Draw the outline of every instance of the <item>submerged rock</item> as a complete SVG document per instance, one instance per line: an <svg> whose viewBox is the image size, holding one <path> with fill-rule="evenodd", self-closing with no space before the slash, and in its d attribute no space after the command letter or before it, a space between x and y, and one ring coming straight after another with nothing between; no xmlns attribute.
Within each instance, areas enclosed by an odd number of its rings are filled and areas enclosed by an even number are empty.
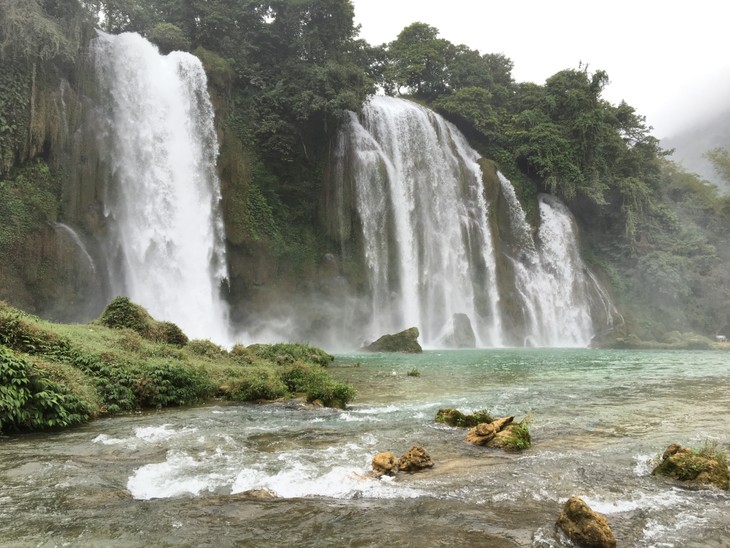
<svg viewBox="0 0 730 548"><path fill-rule="evenodd" d="M417 327L412 327L395 334L388 334L384 335L372 343L363 347L364 350L375 352L392 352L415 353L422 353L422 348L417 340L420 334Z"/></svg>
<svg viewBox="0 0 730 548"><path fill-rule="evenodd" d="M616 546L616 540L604 516L595 512L580 498L574 496L567 501L558 519L556 524L573 542L579 546L590 548L612 548Z"/></svg>
<svg viewBox="0 0 730 548"><path fill-rule="evenodd" d="M378 476L387 475L395 475L399 469L399 459L391 451L387 451L376 454L372 461L372 466L374 474Z"/></svg>
<svg viewBox="0 0 730 548"><path fill-rule="evenodd" d="M705 485L711 485L727 491L730 487L730 477L728 471L728 466L725 456L713 448L705 448L699 451L695 451L687 447L683 447L678 444L671 444L663 453L661 462L652 470L652 475L664 476L684 482Z"/></svg>
<svg viewBox="0 0 730 548"><path fill-rule="evenodd" d="M433 467L434 463L430 456L423 447L415 444L412 448L399 458L399 470L410 472L414 472Z"/></svg>

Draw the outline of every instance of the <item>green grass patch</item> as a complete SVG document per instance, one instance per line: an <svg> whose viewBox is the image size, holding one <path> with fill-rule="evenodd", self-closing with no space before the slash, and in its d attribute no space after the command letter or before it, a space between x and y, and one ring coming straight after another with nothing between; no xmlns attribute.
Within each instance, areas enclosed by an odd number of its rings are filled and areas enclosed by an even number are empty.
<svg viewBox="0 0 730 548"><path fill-rule="evenodd" d="M260 401L299 396L327 406L344 407L354 396L354 388L331 379L325 368L335 358L320 349L304 344L236 345L229 351L208 340L188 340L177 335L177 325L155 321L144 309L124 298L116 298L99 320L83 325L54 324L20 311L0 302L0 348L2 359L0 374L0 431L24 431L69 426L87 421L95 417L147 408L192 405L215 397L233 401ZM159 336L161 328L174 336Z"/></svg>

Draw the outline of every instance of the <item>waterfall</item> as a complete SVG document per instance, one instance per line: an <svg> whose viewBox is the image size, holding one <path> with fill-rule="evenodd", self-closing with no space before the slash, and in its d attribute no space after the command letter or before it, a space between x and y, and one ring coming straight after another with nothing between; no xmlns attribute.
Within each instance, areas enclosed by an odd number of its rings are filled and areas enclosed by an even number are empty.
<svg viewBox="0 0 730 548"><path fill-rule="evenodd" d="M95 43L95 57L104 105L102 114L104 130L100 137L102 157L110 173L105 204L110 235L108 247L111 285L115 294L123 294L147 308L156 319L175 322L191 337L227 342L228 336L227 306L219 295L227 276L223 227L220 204L220 186L215 170L218 147L213 120L213 110L207 91L206 75L199 60L190 54L177 52L162 57L154 46L138 35L127 33L115 36L100 33Z"/></svg>
<svg viewBox="0 0 730 548"><path fill-rule="evenodd" d="M480 346L501 346L501 323L492 237L487 220L487 205L484 195L477 155L456 128L428 109L407 101L386 97L374 97L365 107L362 122L352 113L338 154L346 165L339 173L348 173L353 188L340 191L352 195L362 232L362 241L371 298L370 325L366 328L371 337L417 325L426 345L438 345L449 334L455 314L467 314ZM350 227L340 226L344 236ZM339 214L340 223L348 216Z"/></svg>
<svg viewBox="0 0 730 548"><path fill-rule="evenodd" d="M411 102L387 97L374 97L365 107L360 119L352 112L337 144L335 174L339 181L334 215L341 243L356 238L352 233L360 231L361 243L354 246L362 252L368 282L369 316L368 332L371 338L413 326L420 327L422 343L428 346L458 346L457 324L473 327L477 346L525 345L538 346L586 346L595 332L591 303L599 298L605 311L610 308L606 295L580 258L573 219L565 206L552 196L539 196L540 228L535 234L509 180L499 173L499 194L506 204L509 227L500 227L500 233L508 233L508 246L490 231L490 209L487 204L479 157L456 128L431 111ZM503 301L508 291L510 306ZM509 268L498 268L507 261Z"/></svg>

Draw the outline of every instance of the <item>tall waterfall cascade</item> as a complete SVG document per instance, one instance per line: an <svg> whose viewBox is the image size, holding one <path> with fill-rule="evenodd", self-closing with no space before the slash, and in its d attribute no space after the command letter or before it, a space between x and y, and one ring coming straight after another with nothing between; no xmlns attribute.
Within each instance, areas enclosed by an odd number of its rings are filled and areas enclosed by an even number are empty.
<svg viewBox="0 0 730 548"><path fill-rule="evenodd" d="M155 318L175 322L192 338L209 338L221 343L227 342L229 329L227 305L219 294L227 277L220 186L215 169L218 150L213 111L207 90L206 75L199 60L188 53L175 52L163 57L154 46L137 34L127 33L115 36L100 33L95 42L95 61L103 99L101 150L109 174L105 202L109 238L108 247L111 286L114 293L124 295L146 307Z"/></svg>
<svg viewBox="0 0 730 548"><path fill-rule="evenodd" d="M607 300L606 294L583 263L579 253L574 222L567 208L552 196L539 197L540 222L535 235L510 182L499 173L499 189L508 209L511 248L507 251L493 232L478 154L455 127L430 110L409 101L387 97L373 97L360 118L351 113L337 145L335 174L340 186L335 201L341 241L359 237L369 288L369 324L366 330L371 338L417 325L423 345L436 347L456 346L458 320L467 318L466 327L473 329L476 346L530 345L535 346L587 346L597 329L591 312L596 300Z"/></svg>

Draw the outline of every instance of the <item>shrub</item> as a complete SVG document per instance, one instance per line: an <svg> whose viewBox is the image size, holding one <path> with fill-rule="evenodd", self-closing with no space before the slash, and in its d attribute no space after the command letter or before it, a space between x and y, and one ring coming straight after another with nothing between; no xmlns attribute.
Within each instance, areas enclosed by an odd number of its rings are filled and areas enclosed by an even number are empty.
<svg viewBox="0 0 730 548"><path fill-rule="evenodd" d="M27 361L18 357L10 350L0 344L0 431L15 430L33 430L62 427L80 423L89 419L93 412L93 406L88 402L84 401L75 394L69 392L68 388L45 377Z"/></svg>
<svg viewBox="0 0 730 548"><path fill-rule="evenodd" d="M181 406L196 403L212 396L216 387L209 377L204 372L189 366L178 364L162 363L164 364L149 364L141 367L139 375L135 380L135 385L134 389L137 402L141 407L159 407L175 405Z"/></svg>
<svg viewBox="0 0 730 548"><path fill-rule="evenodd" d="M186 349L198 356L208 357L214 359L228 356L228 352L220 346L207 339L195 339L187 343Z"/></svg>
<svg viewBox="0 0 730 548"><path fill-rule="evenodd" d="M132 303L129 298L122 296L118 296L106 307L99 318L99 322L104 326L115 329L121 329L125 328L133 330L146 338L148 335L152 318L149 314L142 306Z"/></svg>
<svg viewBox="0 0 730 548"><path fill-rule="evenodd" d="M355 396L355 389L348 385L335 381L323 370L313 368L302 363L297 363L283 375L283 379L289 389L294 393L304 393L308 402L319 400L324 406L344 408Z"/></svg>
<svg viewBox="0 0 730 548"><path fill-rule="evenodd" d="M264 344L259 344L251 345L246 349L251 352L256 356L262 359L266 359L279 364L291 364L297 361L308 362L325 367L333 361L335 357L322 350L304 343L279 343L270 345Z"/></svg>
<svg viewBox="0 0 730 548"><path fill-rule="evenodd" d="M159 342L181 347L185 346L188 342L188 338L179 326L171 322L154 322L150 330L150 339L156 342Z"/></svg>

